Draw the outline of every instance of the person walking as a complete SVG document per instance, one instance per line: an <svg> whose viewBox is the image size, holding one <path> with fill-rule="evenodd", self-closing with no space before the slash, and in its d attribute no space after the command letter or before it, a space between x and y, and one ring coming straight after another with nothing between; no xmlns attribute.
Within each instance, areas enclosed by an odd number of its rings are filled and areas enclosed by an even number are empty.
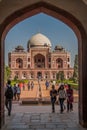
<svg viewBox="0 0 87 130"><path fill-rule="evenodd" d="M49 86L49 82L48 83L47 79L45 83L46 89L47 90Z"/></svg>
<svg viewBox="0 0 87 130"><path fill-rule="evenodd" d="M65 107L64 102L66 98L66 91L64 89L64 85L63 84L61 85L60 86L58 90L58 93L60 106L60 113L63 113Z"/></svg>
<svg viewBox="0 0 87 130"><path fill-rule="evenodd" d="M30 84L30 80L27 85L28 89L29 90L30 90L31 82Z"/></svg>
<svg viewBox="0 0 87 130"><path fill-rule="evenodd" d="M67 96L67 112L74 110L73 109L73 89L72 89L70 84L68 84L68 89L66 90Z"/></svg>
<svg viewBox="0 0 87 130"><path fill-rule="evenodd" d="M14 100L18 99L17 98L17 87L15 83L13 87L14 96Z"/></svg>
<svg viewBox="0 0 87 130"><path fill-rule="evenodd" d="M23 83L23 90L25 90L25 83Z"/></svg>
<svg viewBox="0 0 87 130"><path fill-rule="evenodd" d="M11 81L9 80L8 80L5 92L5 105L8 111L8 116L12 115L11 114L12 106L13 94L13 90L11 85Z"/></svg>
<svg viewBox="0 0 87 130"><path fill-rule="evenodd" d="M17 90L17 94L18 102L20 99L21 90L19 85L18 83Z"/></svg>
<svg viewBox="0 0 87 130"><path fill-rule="evenodd" d="M52 90L50 90L50 94L52 107L52 112L55 112L55 102L56 102L57 90L56 90L54 85L52 85Z"/></svg>
<svg viewBox="0 0 87 130"><path fill-rule="evenodd" d="M33 90L34 86L34 82L32 80L31 85L31 90Z"/></svg>

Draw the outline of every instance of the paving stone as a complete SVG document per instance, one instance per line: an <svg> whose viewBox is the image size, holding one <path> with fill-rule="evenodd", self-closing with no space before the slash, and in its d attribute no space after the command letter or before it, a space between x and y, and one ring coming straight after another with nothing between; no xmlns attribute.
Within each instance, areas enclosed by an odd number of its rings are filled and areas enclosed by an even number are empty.
<svg viewBox="0 0 87 130"><path fill-rule="evenodd" d="M31 122L40 122L40 120L31 120Z"/></svg>
<svg viewBox="0 0 87 130"><path fill-rule="evenodd" d="M51 124L46 124L46 128L51 128L56 129L56 127L57 129L56 124L53 124L49 123Z"/></svg>
<svg viewBox="0 0 87 130"><path fill-rule="evenodd" d="M36 129L24 128L9 128L7 129L5 130L34 130Z"/></svg>
<svg viewBox="0 0 87 130"><path fill-rule="evenodd" d="M27 125L23 125L19 124L21 125L14 124L16 125L11 125L6 128L8 129L12 129L10 128L14 129L23 128L21 129L28 128L30 127Z"/></svg>
<svg viewBox="0 0 87 130"><path fill-rule="evenodd" d="M34 125L29 125L30 128L36 128L34 129L40 128L41 129L45 128L45 127L44 123L43 125L41 124L37 125L39 124L32 124Z"/></svg>
<svg viewBox="0 0 87 130"><path fill-rule="evenodd" d="M40 119L40 115L33 115L31 118L31 120L39 120Z"/></svg>
<svg viewBox="0 0 87 130"><path fill-rule="evenodd" d="M49 111L51 107L50 105L46 106L31 106L33 107L27 106L20 106L20 105L18 106L14 104L13 107L14 111L15 110L9 118L6 114L6 125L5 125L3 130L87 130L87 129L82 128L79 124L78 121L78 115L77 110L74 111L70 113L67 113L66 111L62 114L61 114L58 112L55 113L47 112L48 109ZM78 106L76 103L75 106L76 104L75 109L79 108L78 107ZM55 110L59 110L59 106L56 106L57 109Z"/></svg>

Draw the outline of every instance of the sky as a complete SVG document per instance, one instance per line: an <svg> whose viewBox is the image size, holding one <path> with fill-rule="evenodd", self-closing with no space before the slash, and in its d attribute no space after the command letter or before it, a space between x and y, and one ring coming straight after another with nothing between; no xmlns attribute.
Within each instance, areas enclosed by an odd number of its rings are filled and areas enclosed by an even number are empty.
<svg viewBox="0 0 87 130"><path fill-rule="evenodd" d="M52 46L52 51L56 45L60 45L64 47L66 50L70 52L71 56L71 64L72 68L74 64L75 55L78 54L78 41L76 36L72 29L61 21L50 16L42 13L39 14L35 15L24 20L20 22L10 29L6 36L5 41L5 64L8 65L8 52L10 52L15 49L16 46L21 45L23 46L26 51L27 49L27 43L32 36L38 33L40 33L48 37L51 42Z"/></svg>

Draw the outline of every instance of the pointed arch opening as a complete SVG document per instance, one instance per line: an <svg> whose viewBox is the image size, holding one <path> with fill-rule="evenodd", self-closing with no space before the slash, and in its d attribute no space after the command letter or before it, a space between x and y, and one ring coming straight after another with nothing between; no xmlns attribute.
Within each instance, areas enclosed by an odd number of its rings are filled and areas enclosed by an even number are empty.
<svg viewBox="0 0 87 130"><path fill-rule="evenodd" d="M59 59L56 59L56 65L58 69L63 68L63 60L61 58L57 58Z"/></svg>
<svg viewBox="0 0 87 130"><path fill-rule="evenodd" d="M22 9L20 9L18 10L8 17L3 22L0 26L1 26L0 35L0 43L1 41L0 48L0 58L1 56L0 65L0 72L1 72L0 76L1 80L0 84L1 88L0 89L1 93L2 93L0 102L2 107L1 106L0 113L1 111L0 115L1 121L2 119L1 125L4 124L4 106L2 102L4 102L4 93L3 89L4 81L4 48L4 40L8 31L16 24L24 19L32 16L41 12L45 13L64 22L66 24L74 31L78 39L78 49L79 55L78 53L79 59L79 105L79 121L83 126L87 126L87 119L83 112L86 112L85 108L86 108L85 104L86 100L83 95L86 94L85 89L87 82L86 78L87 76L86 69L87 71L87 63L85 58L83 57L86 57L87 47L86 43L87 41L87 36L85 32L85 30L82 25L71 13L67 12L64 10L48 3L44 2L38 2ZM84 99L84 103L83 101Z"/></svg>

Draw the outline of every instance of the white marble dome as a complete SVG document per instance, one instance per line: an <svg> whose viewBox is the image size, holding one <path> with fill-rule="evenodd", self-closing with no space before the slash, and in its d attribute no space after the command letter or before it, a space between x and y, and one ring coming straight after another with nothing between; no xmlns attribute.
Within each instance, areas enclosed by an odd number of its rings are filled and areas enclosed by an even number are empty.
<svg viewBox="0 0 87 130"><path fill-rule="evenodd" d="M51 47L51 43L49 39L44 35L40 33L37 34L32 36L29 41L28 43L28 47L34 47L43 46L47 46Z"/></svg>

